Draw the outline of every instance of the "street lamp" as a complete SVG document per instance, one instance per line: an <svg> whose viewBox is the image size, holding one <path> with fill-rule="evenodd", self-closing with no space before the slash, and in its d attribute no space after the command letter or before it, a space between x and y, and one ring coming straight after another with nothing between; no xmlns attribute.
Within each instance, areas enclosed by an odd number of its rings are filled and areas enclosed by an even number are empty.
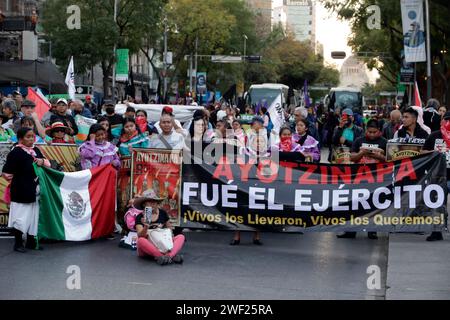
<svg viewBox="0 0 450 320"><path fill-rule="evenodd" d="M166 102L167 90L167 54L168 50L167 45L168 47L167 40L168 42L167 35L168 31L167 30L167 15L165 15L164 20L164 52L163 57L164 73L163 78L164 76L164 84L163 99L164 103Z"/></svg>
<svg viewBox="0 0 450 320"><path fill-rule="evenodd" d="M113 65L113 70L112 89L112 98L114 105L116 102L116 97L115 93L116 87L116 45L117 47L116 43L114 44L113 53L114 60ZM117 23L117 14L118 0L114 0L114 22Z"/></svg>

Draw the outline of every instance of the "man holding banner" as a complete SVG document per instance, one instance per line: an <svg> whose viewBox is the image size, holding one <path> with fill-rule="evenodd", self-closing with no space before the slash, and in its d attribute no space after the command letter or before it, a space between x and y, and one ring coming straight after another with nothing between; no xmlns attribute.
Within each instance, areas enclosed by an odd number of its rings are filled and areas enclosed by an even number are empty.
<svg viewBox="0 0 450 320"><path fill-rule="evenodd" d="M359 138L355 140L352 146L351 161L354 163L358 163L363 164L384 162L386 152L387 140L383 138L377 120L372 119L368 121L365 136ZM339 238L356 238L356 232L345 232L344 234L336 236ZM376 232L368 232L368 239L377 239L377 236Z"/></svg>
<svg viewBox="0 0 450 320"><path fill-rule="evenodd" d="M422 150L423 153L437 151L445 154L447 161L447 185L450 190L450 180L449 182L450 174L450 112L446 112L441 123L441 126L440 130L434 131L426 140ZM432 234L425 240L430 241L438 241L443 240L442 232L432 232Z"/></svg>

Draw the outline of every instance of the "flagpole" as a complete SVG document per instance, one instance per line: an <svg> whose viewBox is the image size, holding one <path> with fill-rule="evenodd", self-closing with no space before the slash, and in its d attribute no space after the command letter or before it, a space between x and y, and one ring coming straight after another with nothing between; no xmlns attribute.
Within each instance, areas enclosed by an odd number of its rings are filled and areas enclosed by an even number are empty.
<svg viewBox="0 0 450 320"><path fill-rule="evenodd" d="M425 0L426 22L427 26L426 30L427 44L427 100L431 99L432 97L432 83L431 62L431 52L430 31L430 25L429 4L429 0Z"/></svg>

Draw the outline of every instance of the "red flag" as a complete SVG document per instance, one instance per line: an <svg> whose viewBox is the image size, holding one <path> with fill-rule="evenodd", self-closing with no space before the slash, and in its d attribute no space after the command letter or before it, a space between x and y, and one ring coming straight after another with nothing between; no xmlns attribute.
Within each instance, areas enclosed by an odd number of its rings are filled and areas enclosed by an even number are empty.
<svg viewBox="0 0 450 320"><path fill-rule="evenodd" d="M412 106L417 106L422 107L422 103L419 90L418 87L417 82L415 82L414 89L414 93L413 102Z"/></svg>
<svg viewBox="0 0 450 320"><path fill-rule="evenodd" d="M41 120L45 113L49 111L50 107L44 99L40 96L30 87L28 87L28 90L27 99L34 102L36 105L35 111Z"/></svg>

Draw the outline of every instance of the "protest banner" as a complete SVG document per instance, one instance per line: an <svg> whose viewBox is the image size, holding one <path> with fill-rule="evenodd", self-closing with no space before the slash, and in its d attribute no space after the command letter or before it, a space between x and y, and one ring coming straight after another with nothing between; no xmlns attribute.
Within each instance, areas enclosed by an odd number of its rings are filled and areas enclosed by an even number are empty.
<svg viewBox="0 0 450 320"><path fill-rule="evenodd" d="M131 196L131 157L121 157L121 167L118 172L117 185L117 199L118 203L117 208L117 217L119 223L123 223L123 218L126 211L127 206Z"/></svg>
<svg viewBox="0 0 450 320"><path fill-rule="evenodd" d="M425 139L409 138L398 138L396 139L392 139L388 141L387 145L387 149L386 160L391 161L401 160L401 159L414 157L420 154L423 146L425 142Z"/></svg>
<svg viewBox="0 0 450 320"><path fill-rule="evenodd" d="M88 138L89 131L91 126L96 123L97 123L97 120L84 117L80 115L76 115L75 118L75 122L77 126L78 130L78 134L74 137L75 142L78 146L85 142Z"/></svg>
<svg viewBox="0 0 450 320"><path fill-rule="evenodd" d="M78 150L78 146L73 144L53 144L51 145L37 145L37 146L44 156L45 158L49 159L52 164L52 168L56 169L60 171L69 172L75 172L81 170L80 156Z"/></svg>
<svg viewBox="0 0 450 320"><path fill-rule="evenodd" d="M333 147L332 152L332 158L331 163L338 164L351 164L351 150L349 147L341 146L339 147Z"/></svg>
<svg viewBox="0 0 450 320"><path fill-rule="evenodd" d="M67 172L73 172L81 170L78 149L77 145L61 144L54 144L52 145L36 145L47 159L51 162L53 168ZM3 200L6 187L8 184L4 178L0 176L0 228L6 228L8 223L9 207ZM0 169L2 169L8 154L13 146L13 143L0 143Z"/></svg>
<svg viewBox="0 0 450 320"><path fill-rule="evenodd" d="M167 212L174 226L180 226L180 202L182 163L182 150L145 149L134 149L132 155L131 183L132 189L132 197L139 195L148 190L152 190L160 197L165 199L161 204L161 208Z"/></svg>
<svg viewBox="0 0 450 320"><path fill-rule="evenodd" d="M446 160L444 155L436 152L431 154L384 163L362 165L358 164L346 165L315 164L284 162L277 163L269 160L260 161L259 164L251 163L224 164L213 165L203 164L183 166L182 208L182 227L191 228L207 228L231 230L260 230L286 232L321 231L330 232L353 231L406 232L427 232L441 230L445 225L447 189L446 175L441 174L446 171Z"/></svg>
<svg viewBox="0 0 450 320"><path fill-rule="evenodd" d="M0 176L0 229L6 229L8 224L9 210L9 206L4 202L4 196L5 192L8 182L4 178ZM12 147L12 143L0 143L0 172L2 172L3 167L6 161L7 156Z"/></svg>

